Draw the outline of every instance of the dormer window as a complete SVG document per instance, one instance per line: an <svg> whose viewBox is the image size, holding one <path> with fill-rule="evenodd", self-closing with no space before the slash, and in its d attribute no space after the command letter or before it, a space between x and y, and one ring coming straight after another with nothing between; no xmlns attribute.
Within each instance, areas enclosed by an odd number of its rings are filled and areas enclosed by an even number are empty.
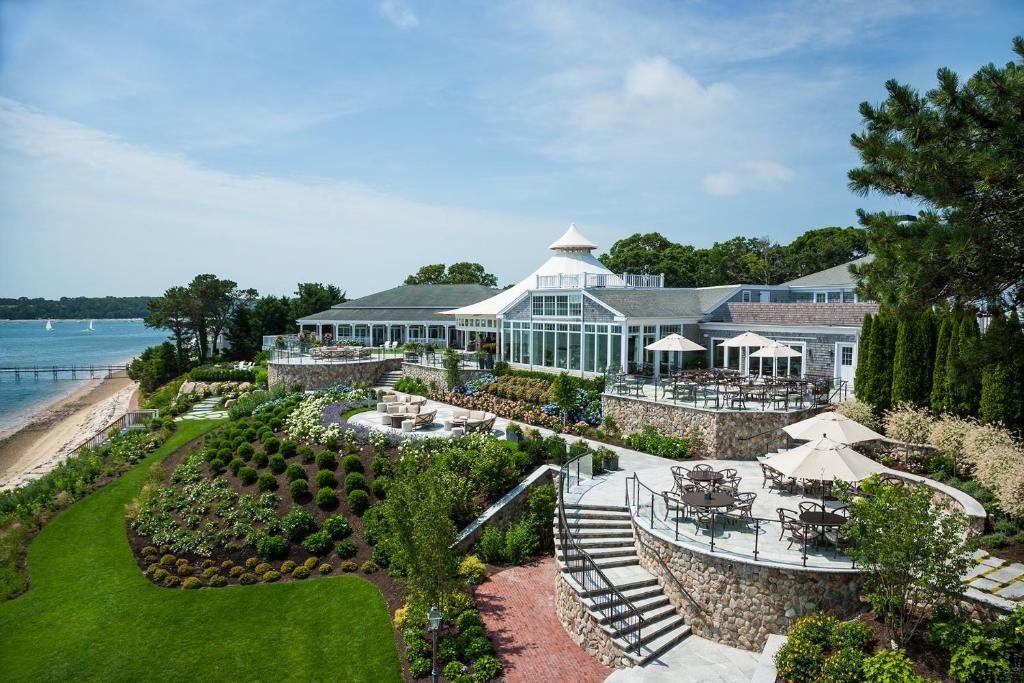
<svg viewBox="0 0 1024 683"><path fill-rule="evenodd" d="M741 294L741 301L746 303L747 302L751 302L751 290L743 290Z"/></svg>

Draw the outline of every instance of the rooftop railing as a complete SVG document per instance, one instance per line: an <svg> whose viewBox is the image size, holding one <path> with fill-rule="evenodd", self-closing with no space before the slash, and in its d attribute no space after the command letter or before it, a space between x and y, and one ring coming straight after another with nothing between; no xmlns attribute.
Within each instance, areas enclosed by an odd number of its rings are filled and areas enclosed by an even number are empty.
<svg viewBox="0 0 1024 683"><path fill-rule="evenodd" d="M548 275L536 275L536 289L571 289L594 288L664 288L664 274L628 274L588 273L564 273Z"/></svg>

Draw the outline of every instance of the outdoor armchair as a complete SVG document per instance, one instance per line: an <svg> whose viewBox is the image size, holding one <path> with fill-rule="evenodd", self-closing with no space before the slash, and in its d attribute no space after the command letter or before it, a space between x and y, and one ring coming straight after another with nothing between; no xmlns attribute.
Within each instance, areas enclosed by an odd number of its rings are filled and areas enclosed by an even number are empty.
<svg viewBox="0 0 1024 683"><path fill-rule="evenodd" d="M413 429L418 429L424 427L432 426L437 410L427 412L421 412L415 415Z"/></svg>

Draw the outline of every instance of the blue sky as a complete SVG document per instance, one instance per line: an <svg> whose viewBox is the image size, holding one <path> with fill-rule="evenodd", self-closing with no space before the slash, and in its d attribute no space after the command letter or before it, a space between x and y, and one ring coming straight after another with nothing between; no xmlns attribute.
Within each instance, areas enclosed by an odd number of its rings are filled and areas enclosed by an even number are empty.
<svg viewBox="0 0 1024 683"><path fill-rule="evenodd" d="M0 296L155 294L200 272L213 272L268 293L289 293L297 280L333 282L357 296L394 285L424 263L479 260L504 283L519 279L545 257L545 247L572 222L604 248L632 232L653 230L698 247L739 234L787 241L810 227L854 224L856 207L915 211L913 203L849 194L845 174L857 162L847 140L860 126L858 103L881 100L889 77L929 89L937 66L949 66L966 76L985 63L1011 60L1010 40L1024 25L1024 5L1018 2L650 2L608 3L367 1L363 2L91 2L0 0Z"/></svg>

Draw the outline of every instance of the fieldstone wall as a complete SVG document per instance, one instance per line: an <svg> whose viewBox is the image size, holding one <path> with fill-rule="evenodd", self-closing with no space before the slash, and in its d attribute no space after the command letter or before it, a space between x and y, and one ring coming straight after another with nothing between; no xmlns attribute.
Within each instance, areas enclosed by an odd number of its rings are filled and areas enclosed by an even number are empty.
<svg viewBox="0 0 1024 683"><path fill-rule="evenodd" d="M617 668L631 668L633 663L613 642L607 633L603 631L595 618L584 606L579 595L566 579L560 570L556 578L555 595L556 612L560 622L573 641L582 647L588 654L606 666ZM555 652L551 656L557 656Z"/></svg>
<svg viewBox="0 0 1024 683"><path fill-rule="evenodd" d="M358 383L375 384L384 372L401 368L401 361L398 357L389 359L336 363L314 363L298 364L269 362L268 367L268 387L283 383L287 385L300 384L307 390L324 389L343 383L351 384Z"/></svg>
<svg viewBox="0 0 1024 683"><path fill-rule="evenodd" d="M613 418L621 431L626 434L640 431L645 425L653 425L660 433L683 436L694 429L701 437L704 445L696 451L697 457L709 459L731 459L752 460L769 452L789 447L789 437L781 431L782 427L809 417L828 408L815 408L787 413L754 411L724 412L663 403L608 394L603 394L602 399L603 414Z"/></svg>
<svg viewBox="0 0 1024 683"><path fill-rule="evenodd" d="M656 576L670 602L686 619L696 634L715 641L752 651L761 651L770 633L786 633L797 619L820 610L846 620L864 609L859 599L863 577L859 572L788 568L744 562L699 551L660 539L634 523L634 532L644 537L647 543L636 543L640 565ZM665 570L652 553L658 554L678 583L665 575ZM679 590L680 585L696 602L698 606Z"/></svg>
<svg viewBox="0 0 1024 683"><path fill-rule="evenodd" d="M472 545L478 541L486 528L493 527L504 533L513 524L517 522L529 512L529 493L535 487L553 484L559 468L549 465L544 465L538 468L458 534L452 550L459 554L465 554Z"/></svg>
<svg viewBox="0 0 1024 683"><path fill-rule="evenodd" d="M430 386L433 382L439 389L447 390L447 372L445 368L402 362L401 367L403 375L418 379ZM460 383L464 383L478 378L487 374L493 374L493 371L473 368L462 368L459 372Z"/></svg>

